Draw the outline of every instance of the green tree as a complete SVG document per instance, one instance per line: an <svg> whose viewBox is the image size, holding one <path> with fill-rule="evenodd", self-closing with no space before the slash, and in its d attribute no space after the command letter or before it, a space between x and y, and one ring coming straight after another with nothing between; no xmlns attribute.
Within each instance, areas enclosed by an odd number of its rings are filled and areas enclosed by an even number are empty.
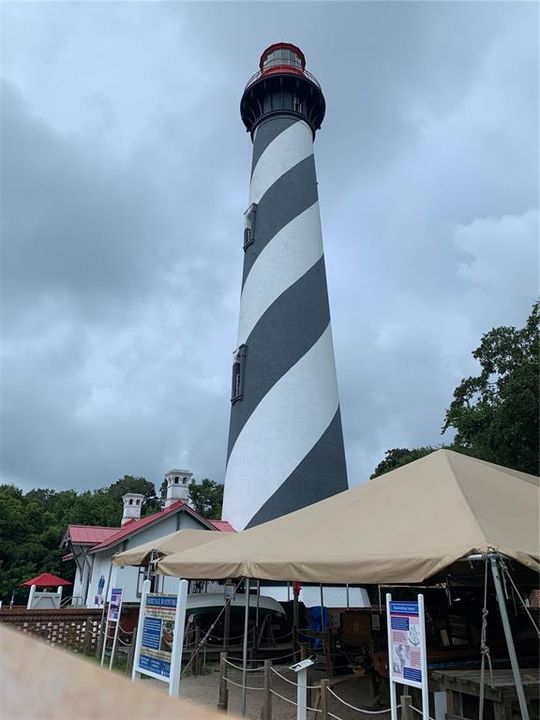
<svg viewBox="0 0 540 720"><path fill-rule="evenodd" d="M224 486L206 478L199 482L192 480L189 486L189 497L190 503L194 509L208 519L221 519Z"/></svg>
<svg viewBox="0 0 540 720"><path fill-rule="evenodd" d="M127 492L143 493L146 501L143 507L143 514L149 514L160 509L160 503L156 495L154 485L143 478L125 476L108 487L90 491L34 489L25 494L19 489L10 485L0 485L0 598L7 602L15 590L17 603L23 600L28 591L20 587L21 582L43 571L55 573L69 580L74 578L75 564L61 560L65 552L60 546L68 524L86 524L119 527L123 511L121 497Z"/></svg>
<svg viewBox="0 0 540 720"><path fill-rule="evenodd" d="M454 445L456 450L461 450L482 459L528 473L538 474L539 462L539 364L540 342L539 333L540 303L536 302L524 327L520 328L505 326L494 328L484 335L479 346L472 354L482 367L479 375L463 379L454 392L453 400L447 411L442 431L452 428L456 430Z"/></svg>
<svg viewBox="0 0 540 720"><path fill-rule="evenodd" d="M396 448L386 451L384 459L378 464L370 478L371 479L398 468L420 458L428 455L438 449L438 447L426 446L412 449L400 448Z"/></svg>
<svg viewBox="0 0 540 720"><path fill-rule="evenodd" d="M161 510L161 504L159 499L156 494L156 490L154 484L143 477L138 477L124 474L123 478L117 481L105 490L108 495L119 503L119 507L122 507L121 497L127 493L138 493L144 495L144 501L142 515L148 515Z"/></svg>

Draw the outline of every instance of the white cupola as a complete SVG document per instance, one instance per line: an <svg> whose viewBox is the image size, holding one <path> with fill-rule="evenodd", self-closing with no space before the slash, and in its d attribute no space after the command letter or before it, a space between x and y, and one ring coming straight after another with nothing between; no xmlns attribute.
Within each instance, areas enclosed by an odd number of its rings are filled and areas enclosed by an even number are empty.
<svg viewBox="0 0 540 720"><path fill-rule="evenodd" d="M189 484L193 474L189 471L177 469L172 469L165 474L165 479L167 483L167 491L165 503L165 508L169 507L170 505L179 500L187 502L189 493Z"/></svg>
<svg viewBox="0 0 540 720"><path fill-rule="evenodd" d="M135 493L127 493L122 496L123 504L123 514L121 522L121 526L122 526L131 521L140 519L142 507L144 502L144 495Z"/></svg>

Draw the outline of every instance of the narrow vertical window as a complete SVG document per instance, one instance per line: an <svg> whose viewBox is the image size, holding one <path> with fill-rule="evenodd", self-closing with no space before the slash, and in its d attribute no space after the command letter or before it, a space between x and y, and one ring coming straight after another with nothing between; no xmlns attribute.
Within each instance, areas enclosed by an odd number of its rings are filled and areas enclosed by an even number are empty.
<svg viewBox="0 0 540 720"><path fill-rule="evenodd" d="M232 371L232 378L231 401L233 404L242 399L244 390L245 368L247 349L247 345L241 345L235 353Z"/></svg>
<svg viewBox="0 0 540 720"><path fill-rule="evenodd" d="M243 246L244 252L254 241L255 224L256 216L257 204L252 203L249 207L244 214L245 219L244 238L244 242Z"/></svg>

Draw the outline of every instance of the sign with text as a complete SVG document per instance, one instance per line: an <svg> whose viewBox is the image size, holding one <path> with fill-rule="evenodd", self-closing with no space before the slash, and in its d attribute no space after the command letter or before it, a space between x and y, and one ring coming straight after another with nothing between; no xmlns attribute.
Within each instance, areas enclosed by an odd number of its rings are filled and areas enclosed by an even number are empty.
<svg viewBox="0 0 540 720"><path fill-rule="evenodd" d="M187 580L180 580L177 595L150 593L150 580L143 582L143 590L139 617L132 678L137 679L143 674L168 683L170 696L178 696L179 690L187 598Z"/></svg>
<svg viewBox="0 0 540 720"><path fill-rule="evenodd" d="M392 645L390 658L392 674L394 681L405 684L421 686L422 679L421 646L421 634L418 602L390 602L390 629Z"/></svg>
<svg viewBox="0 0 540 720"><path fill-rule="evenodd" d="M423 719L428 720L428 696L427 657L426 648L423 596L418 595L417 601L392 601L391 595L387 593L386 600L387 611L388 657L389 677L391 685L391 698L392 720L397 720L397 705L395 695L395 683L422 689Z"/></svg>
<svg viewBox="0 0 540 720"><path fill-rule="evenodd" d="M148 594L144 610L144 620L139 665L142 669L150 671L164 678L169 678L171 670L171 658L173 647L173 643L177 597L173 595Z"/></svg>
<svg viewBox="0 0 540 720"><path fill-rule="evenodd" d="M122 588L113 588L111 591L110 601L108 610L107 621L112 623L113 622L118 622L121 613L122 597L123 592Z"/></svg>

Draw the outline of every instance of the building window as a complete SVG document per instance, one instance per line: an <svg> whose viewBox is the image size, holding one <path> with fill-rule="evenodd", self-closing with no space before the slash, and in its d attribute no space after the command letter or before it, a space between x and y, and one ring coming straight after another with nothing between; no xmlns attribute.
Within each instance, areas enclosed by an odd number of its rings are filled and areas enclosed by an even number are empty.
<svg viewBox="0 0 540 720"><path fill-rule="evenodd" d="M257 206L258 204L252 203L249 207L244 214L245 221L244 236L244 242L243 246L244 252L254 241L255 225Z"/></svg>
<svg viewBox="0 0 540 720"><path fill-rule="evenodd" d="M133 499L129 499L129 505L133 505Z"/></svg>
<svg viewBox="0 0 540 720"><path fill-rule="evenodd" d="M240 345L236 352L233 363L232 375L232 379L231 402L234 403L242 399L244 391L245 369L247 349L247 345Z"/></svg>
<svg viewBox="0 0 540 720"><path fill-rule="evenodd" d="M174 483L177 484L179 483L179 477L175 477L174 479Z"/></svg>

